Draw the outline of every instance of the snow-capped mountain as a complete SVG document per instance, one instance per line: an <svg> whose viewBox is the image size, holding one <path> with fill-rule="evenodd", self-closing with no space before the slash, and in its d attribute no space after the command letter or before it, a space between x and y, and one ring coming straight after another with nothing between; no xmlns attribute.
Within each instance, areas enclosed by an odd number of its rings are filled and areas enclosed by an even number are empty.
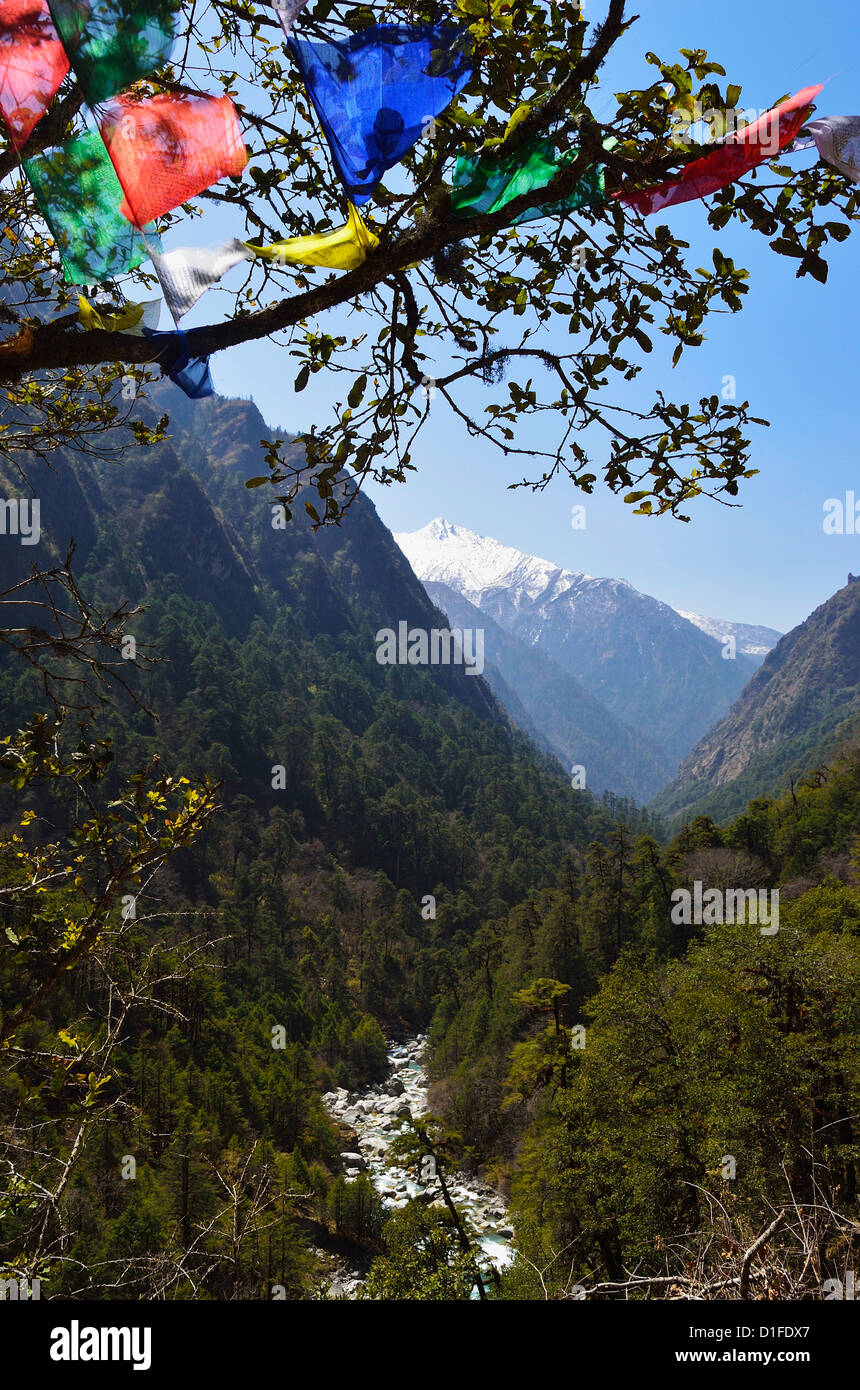
<svg viewBox="0 0 860 1390"><path fill-rule="evenodd" d="M426 581L426 591L454 628L483 628L487 663L484 674L488 685L514 721L569 770L576 766L586 768L587 788L598 794L607 790L644 804L665 787L671 775L668 757L650 741L615 717L573 674L561 668L534 645L526 646L452 587L436 581Z"/></svg>
<svg viewBox="0 0 860 1390"><path fill-rule="evenodd" d="M428 580L443 583L470 598L496 586L536 598L545 591L552 577L563 572L549 562L525 554L490 537L485 537L438 517L422 529L412 533L396 534L394 538L409 560L417 576L424 582ZM570 575L575 580L589 576Z"/></svg>
<svg viewBox="0 0 860 1390"><path fill-rule="evenodd" d="M527 646L532 646L581 681L584 687L616 716L662 750L670 764L677 766L696 741L716 722L724 716L759 662L738 645L736 659L724 659L723 636L732 625L720 625L718 638L668 605L640 592L626 581L575 573L437 517L421 530L394 536L421 581L448 585Z"/></svg>
<svg viewBox="0 0 860 1390"><path fill-rule="evenodd" d="M768 653L777 645L783 634L766 626L741 624L719 619L710 618L688 611L676 610L684 618L722 644L727 637L733 637L736 644L736 650L746 656L757 665L761 664Z"/></svg>

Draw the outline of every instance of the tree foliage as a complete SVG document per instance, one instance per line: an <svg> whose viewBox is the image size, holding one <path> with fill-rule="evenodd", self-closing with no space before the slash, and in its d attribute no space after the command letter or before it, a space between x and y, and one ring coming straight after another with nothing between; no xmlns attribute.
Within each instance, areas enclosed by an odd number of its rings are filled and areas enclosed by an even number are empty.
<svg viewBox="0 0 860 1390"><path fill-rule="evenodd" d="M608 102L594 100L615 48L647 39L647 19L631 14L626 0L609 0L599 23L573 0L545 6L530 0L362 5L316 0L301 17L302 32L312 39L346 34L378 21L425 21L450 13L468 29L476 66L469 86L378 190L369 214L381 244L358 269L334 277L306 267L253 262L224 320L190 330L187 348L202 355L269 337L274 371L291 358L297 392L321 371L332 377L333 416L305 433L300 458L269 440L263 475L288 502L309 484L318 496L306 503L315 521L335 520L363 480L403 481L414 467L415 441L432 410L450 410L468 436L491 442L517 470L509 485L544 488L560 474L588 493L601 480L642 513L687 516L686 505L703 492L730 502L750 473L750 405L708 396L695 403L675 402L658 389L650 406L632 407L628 389L657 345L674 362L703 341L710 315L741 311L748 273L716 246L708 268L689 265L687 244L659 219L644 220L613 199L569 218L553 212L522 228L510 226L517 214L564 199L595 163L605 164L607 194L657 183L702 150L677 134L697 110L733 113L742 92L702 48L684 48L677 62L646 52L655 81ZM244 177L223 182L161 221L196 239L195 210L219 204L233 233L265 242L336 226L344 220L345 200L277 20L268 7L234 0L182 6L183 38L172 64L140 91L212 90L234 95L252 156ZM0 377L8 392L5 448L19 453L77 440L97 449L100 431L123 423L142 440L157 437L159 426L135 424L119 379L141 383L179 351L103 330L81 332L72 294L59 278L57 257L10 149L0 155L4 222L3 301L10 334L0 346ZM715 196L704 216L716 233L737 222L765 236L776 254L797 260L797 273L825 280L827 241L844 239L857 215L857 193L844 177L823 164L802 172L774 162ZM525 193L494 214L457 216L451 207L450 160L462 149L508 160L545 137L570 154L547 189ZM70 81L26 148L28 157L83 127L79 93ZM153 278L138 270L121 292L151 291ZM335 485L343 469L351 481L345 492Z"/></svg>

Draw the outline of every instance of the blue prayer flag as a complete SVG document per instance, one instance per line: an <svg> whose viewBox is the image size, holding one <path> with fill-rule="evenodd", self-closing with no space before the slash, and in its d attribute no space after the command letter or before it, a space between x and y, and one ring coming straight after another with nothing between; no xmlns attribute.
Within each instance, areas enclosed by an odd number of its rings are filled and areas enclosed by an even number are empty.
<svg viewBox="0 0 860 1390"><path fill-rule="evenodd" d="M209 358L191 357L186 347L186 334L181 330L167 332L163 331L155 331L144 327L142 331L147 338L165 343L165 348L179 342L182 349L172 365L166 368L170 379L191 399L201 399L215 394L209 366Z"/></svg>
<svg viewBox="0 0 860 1390"><path fill-rule="evenodd" d="M351 200L358 205L368 202L385 171L398 163L427 131L429 124L466 86L472 74L469 32L453 23L411 25L381 24L363 29L344 40L315 43L291 38L289 44L329 143L337 171Z"/></svg>

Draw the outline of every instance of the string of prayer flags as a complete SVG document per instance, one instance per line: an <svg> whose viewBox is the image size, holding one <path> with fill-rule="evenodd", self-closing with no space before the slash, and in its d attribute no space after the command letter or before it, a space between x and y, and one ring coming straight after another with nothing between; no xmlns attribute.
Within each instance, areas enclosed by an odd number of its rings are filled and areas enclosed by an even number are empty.
<svg viewBox="0 0 860 1390"><path fill-rule="evenodd" d="M215 248L179 248L162 253L152 252L151 258L169 308L176 322L188 312L203 294L239 263L250 258L249 248L237 238Z"/></svg>
<svg viewBox="0 0 860 1390"><path fill-rule="evenodd" d="M435 25L374 24L341 40L317 43L290 38L289 48L296 61L329 144L336 170L350 199L358 206L367 202L384 173L399 162L426 133L434 120L468 84L473 64L466 51L471 41L467 32L455 24L443 23Z"/></svg>
<svg viewBox="0 0 860 1390"><path fill-rule="evenodd" d="M630 194L620 192L613 195L626 205L644 214L660 212L665 208L710 195L740 178L761 163L774 158L784 147L793 142L809 115L815 98L823 88L823 84L808 87L771 110L684 168L680 174L653 188Z"/></svg>
<svg viewBox="0 0 860 1390"><path fill-rule="evenodd" d="M168 61L173 44L179 0L48 0L56 27L87 103L92 106L118 93L159 69Z"/></svg>
<svg viewBox="0 0 860 1390"><path fill-rule="evenodd" d="M94 285L111 279L141 264L150 255L141 233L127 221L120 211L123 192L98 132L91 131L25 161L24 168L44 218L56 242L66 281L71 284Z"/></svg>
<svg viewBox="0 0 860 1390"><path fill-rule="evenodd" d="M118 310L108 310L95 306L82 294L78 299L80 321L85 330L98 329L111 332L125 332L142 337L144 327L155 329L159 320L161 304L160 299L138 303L128 303Z"/></svg>
<svg viewBox="0 0 860 1390"><path fill-rule="evenodd" d="M349 271L355 269L363 263L369 250L375 249L379 244L379 239L366 225L354 205L349 203L347 223L328 233L295 237L264 247L249 245L247 249L256 256L266 260L318 266Z"/></svg>
<svg viewBox="0 0 860 1390"><path fill-rule="evenodd" d="M101 133L125 195L121 213L139 228L188 201L224 177L240 175L248 160L234 105L228 96L217 97L190 92L178 94L161 94L139 100L127 95L114 98L101 109Z"/></svg>
<svg viewBox="0 0 860 1390"><path fill-rule="evenodd" d="M308 4L310 0L273 0L274 7L285 34L288 38L291 36L295 21Z"/></svg>
<svg viewBox="0 0 860 1390"><path fill-rule="evenodd" d="M453 176L452 209L461 216L495 213L520 196L546 187L564 166L576 158L577 150L568 150L558 154L553 140L539 139L508 155L494 158L484 153L458 155ZM605 196L604 169L596 165L587 170L568 197L553 204L525 210L514 219L513 226L547 215L575 210L602 201Z"/></svg>
<svg viewBox="0 0 860 1390"><path fill-rule="evenodd" d="M855 182L860 182L860 116L834 116L823 118L817 118L807 125L821 158Z"/></svg>
<svg viewBox="0 0 860 1390"><path fill-rule="evenodd" d="M237 264L254 257L283 263L317 265L333 269L352 270L362 264L368 251L379 245L379 239L367 227L357 210L350 203L347 223L331 232L297 237L261 247L234 239L214 248L179 248L165 252L152 251L150 255L170 311L177 323L194 305L205 292L216 285Z"/></svg>
<svg viewBox="0 0 860 1390"><path fill-rule="evenodd" d="M5 0L0 6L0 111L8 130L11 144L17 152L23 148L36 125L42 119L69 69L68 59L53 24L46 0Z"/></svg>
<svg viewBox="0 0 860 1390"><path fill-rule="evenodd" d="M169 350L179 343L180 352L171 365L166 369L170 379L191 399L202 399L214 394L214 385L212 381L209 363L209 358L192 357L187 349L186 334L181 330L166 332L143 328L143 335L156 342L160 342Z"/></svg>

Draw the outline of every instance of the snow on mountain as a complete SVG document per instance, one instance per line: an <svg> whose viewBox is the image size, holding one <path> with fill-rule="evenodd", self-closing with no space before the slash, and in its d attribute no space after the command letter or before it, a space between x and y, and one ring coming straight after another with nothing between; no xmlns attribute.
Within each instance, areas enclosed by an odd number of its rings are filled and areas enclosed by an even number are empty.
<svg viewBox="0 0 860 1390"><path fill-rule="evenodd" d="M415 573L421 580L447 584L473 601L472 595L497 586L521 590L533 600L543 593L552 579L564 572L550 562L527 555L492 538L484 537L441 518L437 518L417 532L396 534L394 538L409 560ZM574 580L589 576L571 575Z"/></svg>
<svg viewBox="0 0 860 1390"><path fill-rule="evenodd" d="M438 517L418 531L394 536L422 583L446 584L527 646L533 646L579 680L614 715L658 745L675 766L699 738L726 713L762 658L745 648L766 643L755 628L715 623L716 632L623 581L572 572ZM735 661L723 659L722 639L729 629L742 636Z"/></svg>
<svg viewBox="0 0 860 1390"><path fill-rule="evenodd" d="M675 610L685 619L721 643L728 636L734 637L737 651L751 658L757 664L761 663L769 651L777 645L783 634L766 626L741 624L719 619L709 618L686 610Z"/></svg>

